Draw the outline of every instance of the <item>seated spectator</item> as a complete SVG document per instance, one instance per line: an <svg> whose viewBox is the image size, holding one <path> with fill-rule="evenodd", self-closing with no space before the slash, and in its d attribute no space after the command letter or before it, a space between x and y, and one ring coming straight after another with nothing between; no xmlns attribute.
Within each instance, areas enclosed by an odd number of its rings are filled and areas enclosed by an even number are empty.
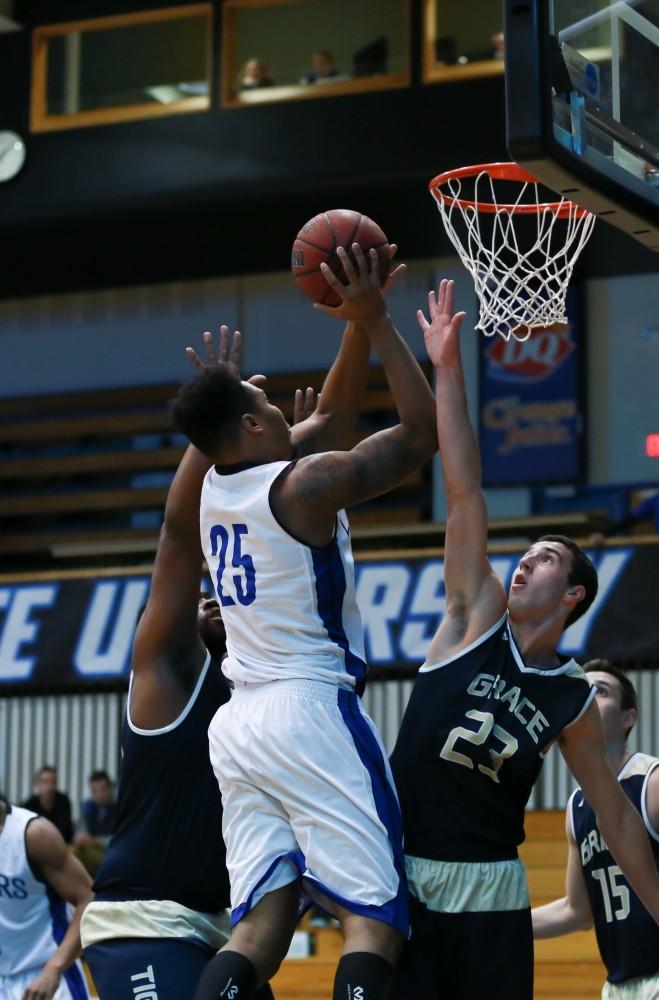
<svg viewBox="0 0 659 1000"><path fill-rule="evenodd" d="M74 853L91 875L95 875L102 861L116 822L117 810L112 783L106 771L98 770L92 773L89 778L91 797L82 803L81 829L75 834L74 842L75 846Z"/></svg>
<svg viewBox="0 0 659 1000"><path fill-rule="evenodd" d="M339 71L334 64L333 57L329 51L325 50L320 50L312 54L311 61L311 71L301 78L300 83L306 85L326 81L339 76Z"/></svg>
<svg viewBox="0 0 659 1000"><path fill-rule="evenodd" d="M243 64L238 77L237 86L237 90L246 90L272 86L274 82L266 63L261 59L254 57L249 59Z"/></svg>
<svg viewBox="0 0 659 1000"><path fill-rule="evenodd" d="M66 843L71 844L73 837L73 826L70 799L66 794L58 790L58 779L57 770L54 766L43 765L35 776L33 788L34 794L23 803L23 807L32 811L50 820L60 832Z"/></svg>

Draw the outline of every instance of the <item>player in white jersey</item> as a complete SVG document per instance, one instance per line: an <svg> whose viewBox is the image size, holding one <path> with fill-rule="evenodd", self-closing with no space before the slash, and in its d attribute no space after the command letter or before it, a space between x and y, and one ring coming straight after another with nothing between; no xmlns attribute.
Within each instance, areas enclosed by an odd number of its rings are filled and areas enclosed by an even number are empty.
<svg viewBox="0 0 659 1000"><path fill-rule="evenodd" d="M218 712L210 727L211 757L222 792L234 935L203 974L198 1000L227 995L246 1000L258 985L273 975L287 950L296 920L301 890L336 914L346 938L335 980L334 997L375 1000L385 995L408 923L399 808L386 757L372 723L361 711L358 698L365 680L363 636L355 598L348 523L343 508L390 490L432 455L435 445L433 398L427 380L388 317L380 286L376 252L371 252L370 271L358 245L354 247L355 267L345 252L339 251L349 284L344 287L325 266L322 272L343 300L338 309L324 311L360 325L368 337L363 365L372 344L380 355L399 414L400 424L367 438L350 451L334 451L333 425L341 409L328 413L329 401L337 387L330 372L311 423L290 430L280 410L270 404L263 390L211 369L183 387L173 408L177 424L214 464L202 489L201 538L226 625L228 656L223 669L235 685L231 701Z"/></svg>
<svg viewBox="0 0 659 1000"><path fill-rule="evenodd" d="M82 910L92 897L90 877L68 848L59 832L51 822L26 809L8 803L0 797L0 997L4 1000L87 1000L89 995L83 971L78 960L81 949L79 927ZM70 919L66 904L71 904L75 909Z"/></svg>

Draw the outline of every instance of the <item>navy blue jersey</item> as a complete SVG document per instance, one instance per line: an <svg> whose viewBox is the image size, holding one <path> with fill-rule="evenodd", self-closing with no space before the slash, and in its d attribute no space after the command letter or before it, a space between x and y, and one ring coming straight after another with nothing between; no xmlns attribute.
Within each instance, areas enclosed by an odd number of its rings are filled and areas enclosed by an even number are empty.
<svg viewBox="0 0 659 1000"><path fill-rule="evenodd" d="M123 763L119 786L117 825L94 884L97 900L153 899L171 900L198 911L213 913L229 906L229 886L221 827L222 809L219 788L210 763L207 729L218 708L229 699L229 687L218 666L208 657L190 701L176 722L159 730L145 732L134 727L126 717L122 732Z"/></svg>
<svg viewBox="0 0 659 1000"><path fill-rule="evenodd" d="M581 790L577 788L568 805L568 816L579 851L584 879L590 902L599 950L608 973L607 979L616 984L632 978L653 975L659 973L659 928L629 885L606 845L597 827L594 811L585 799ZM618 776L623 790L644 819L656 863L659 869L659 833L650 827L645 804L647 782L653 769L659 765L659 759L636 752L625 764Z"/></svg>
<svg viewBox="0 0 659 1000"><path fill-rule="evenodd" d="M514 858L524 837L523 823L525 807L542 765L543 750L570 724L584 712L595 692L582 669L572 660L550 670L526 666L513 639L507 615L464 651L443 663L421 668L406 710L391 762L402 807L406 854L447 861L494 861Z"/></svg>

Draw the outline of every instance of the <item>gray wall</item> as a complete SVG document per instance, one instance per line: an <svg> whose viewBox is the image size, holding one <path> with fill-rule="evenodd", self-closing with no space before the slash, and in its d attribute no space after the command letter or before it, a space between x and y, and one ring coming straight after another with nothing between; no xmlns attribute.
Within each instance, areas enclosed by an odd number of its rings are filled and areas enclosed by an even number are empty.
<svg viewBox="0 0 659 1000"><path fill-rule="evenodd" d="M287 272L240 278L228 278L16 300L0 304L0 397L182 380L189 373L183 347L199 343L202 330L216 330L221 321L246 332L246 371L274 372L328 366L335 352L342 326L313 309ZM589 479L591 483L659 482L659 461L645 456L645 436L659 431L657 380L659 373L659 282L654 274L586 282L586 320L589 354L587 371ZM424 357L423 342L414 313L426 304L428 290L443 276L455 278L457 303L467 310L462 347L472 413L477 397L476 349L479 335L473 332L476 310L471 279L455 258L414 262L389 296L392 315L417 356ZM491 516L525 514L528 509L528 490L489 491ZM442 518L442 495L438 489L437 516Z"/></svg>
<svg viewBox="0 0 659 1000"><path fill-rule="evenodd" d="M31 793L32 775L42 763L54 764L59 770L60 787L70 795L77 815L80 801L88 795L87 776L96 768L106 769L112 778L117 778L119 762L119 732L126 697L119 694L96 694L41 697L0 698L0 787L11 800L20 802ZM364 707L378 727L388 752L392 751L413 683L409 681L372 682L366 689ZM640 720L630 739L630 748L659 756L659 673L655 671L631 671L630 676L637 689L642 710ZM563 808L575 784L558 750L553 747L546 759L541 776L532 793L529 808Z"/></svg>

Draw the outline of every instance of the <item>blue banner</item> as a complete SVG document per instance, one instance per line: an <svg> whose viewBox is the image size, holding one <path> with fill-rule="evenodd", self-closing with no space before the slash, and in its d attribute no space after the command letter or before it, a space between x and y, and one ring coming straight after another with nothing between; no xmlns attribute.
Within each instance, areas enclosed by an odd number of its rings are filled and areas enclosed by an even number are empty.
<svg viewBox="0 0 659 1000"><path fill-rule="evenodd" d="M51 691L126 684L130 668L132 642L138 614L147 597L151 578L141 573L95 577L82 574L45 581L0 580L0 696L16 689ZM368 665L376 669L403 668L411 676L424 659L431 640L445 613L444 562L441 553L429 557L426 551L422 557L404 556L384 559L356 556L356 595L363 620ZM599 592L589 611L563 634L559 651L583 660L597 656L656 663L659 649L659 544L611 546L589 552L598 570ZM523 551L519 549L492 553L490 562L507 589ZM206 579L202 589L210 589Z"/></svg>
<svg viewBox="0 0 659 1000"><path fill-rule="evenodd" d="M576 289L568 293L569 324L564 328L537 330L525 341L505 340L498 335L481 339L479 365L479 436L484 486L519 485L572 481L581 478L581 451L583 428L581 369L584 340L578 319L578 299Z"/></svg>

